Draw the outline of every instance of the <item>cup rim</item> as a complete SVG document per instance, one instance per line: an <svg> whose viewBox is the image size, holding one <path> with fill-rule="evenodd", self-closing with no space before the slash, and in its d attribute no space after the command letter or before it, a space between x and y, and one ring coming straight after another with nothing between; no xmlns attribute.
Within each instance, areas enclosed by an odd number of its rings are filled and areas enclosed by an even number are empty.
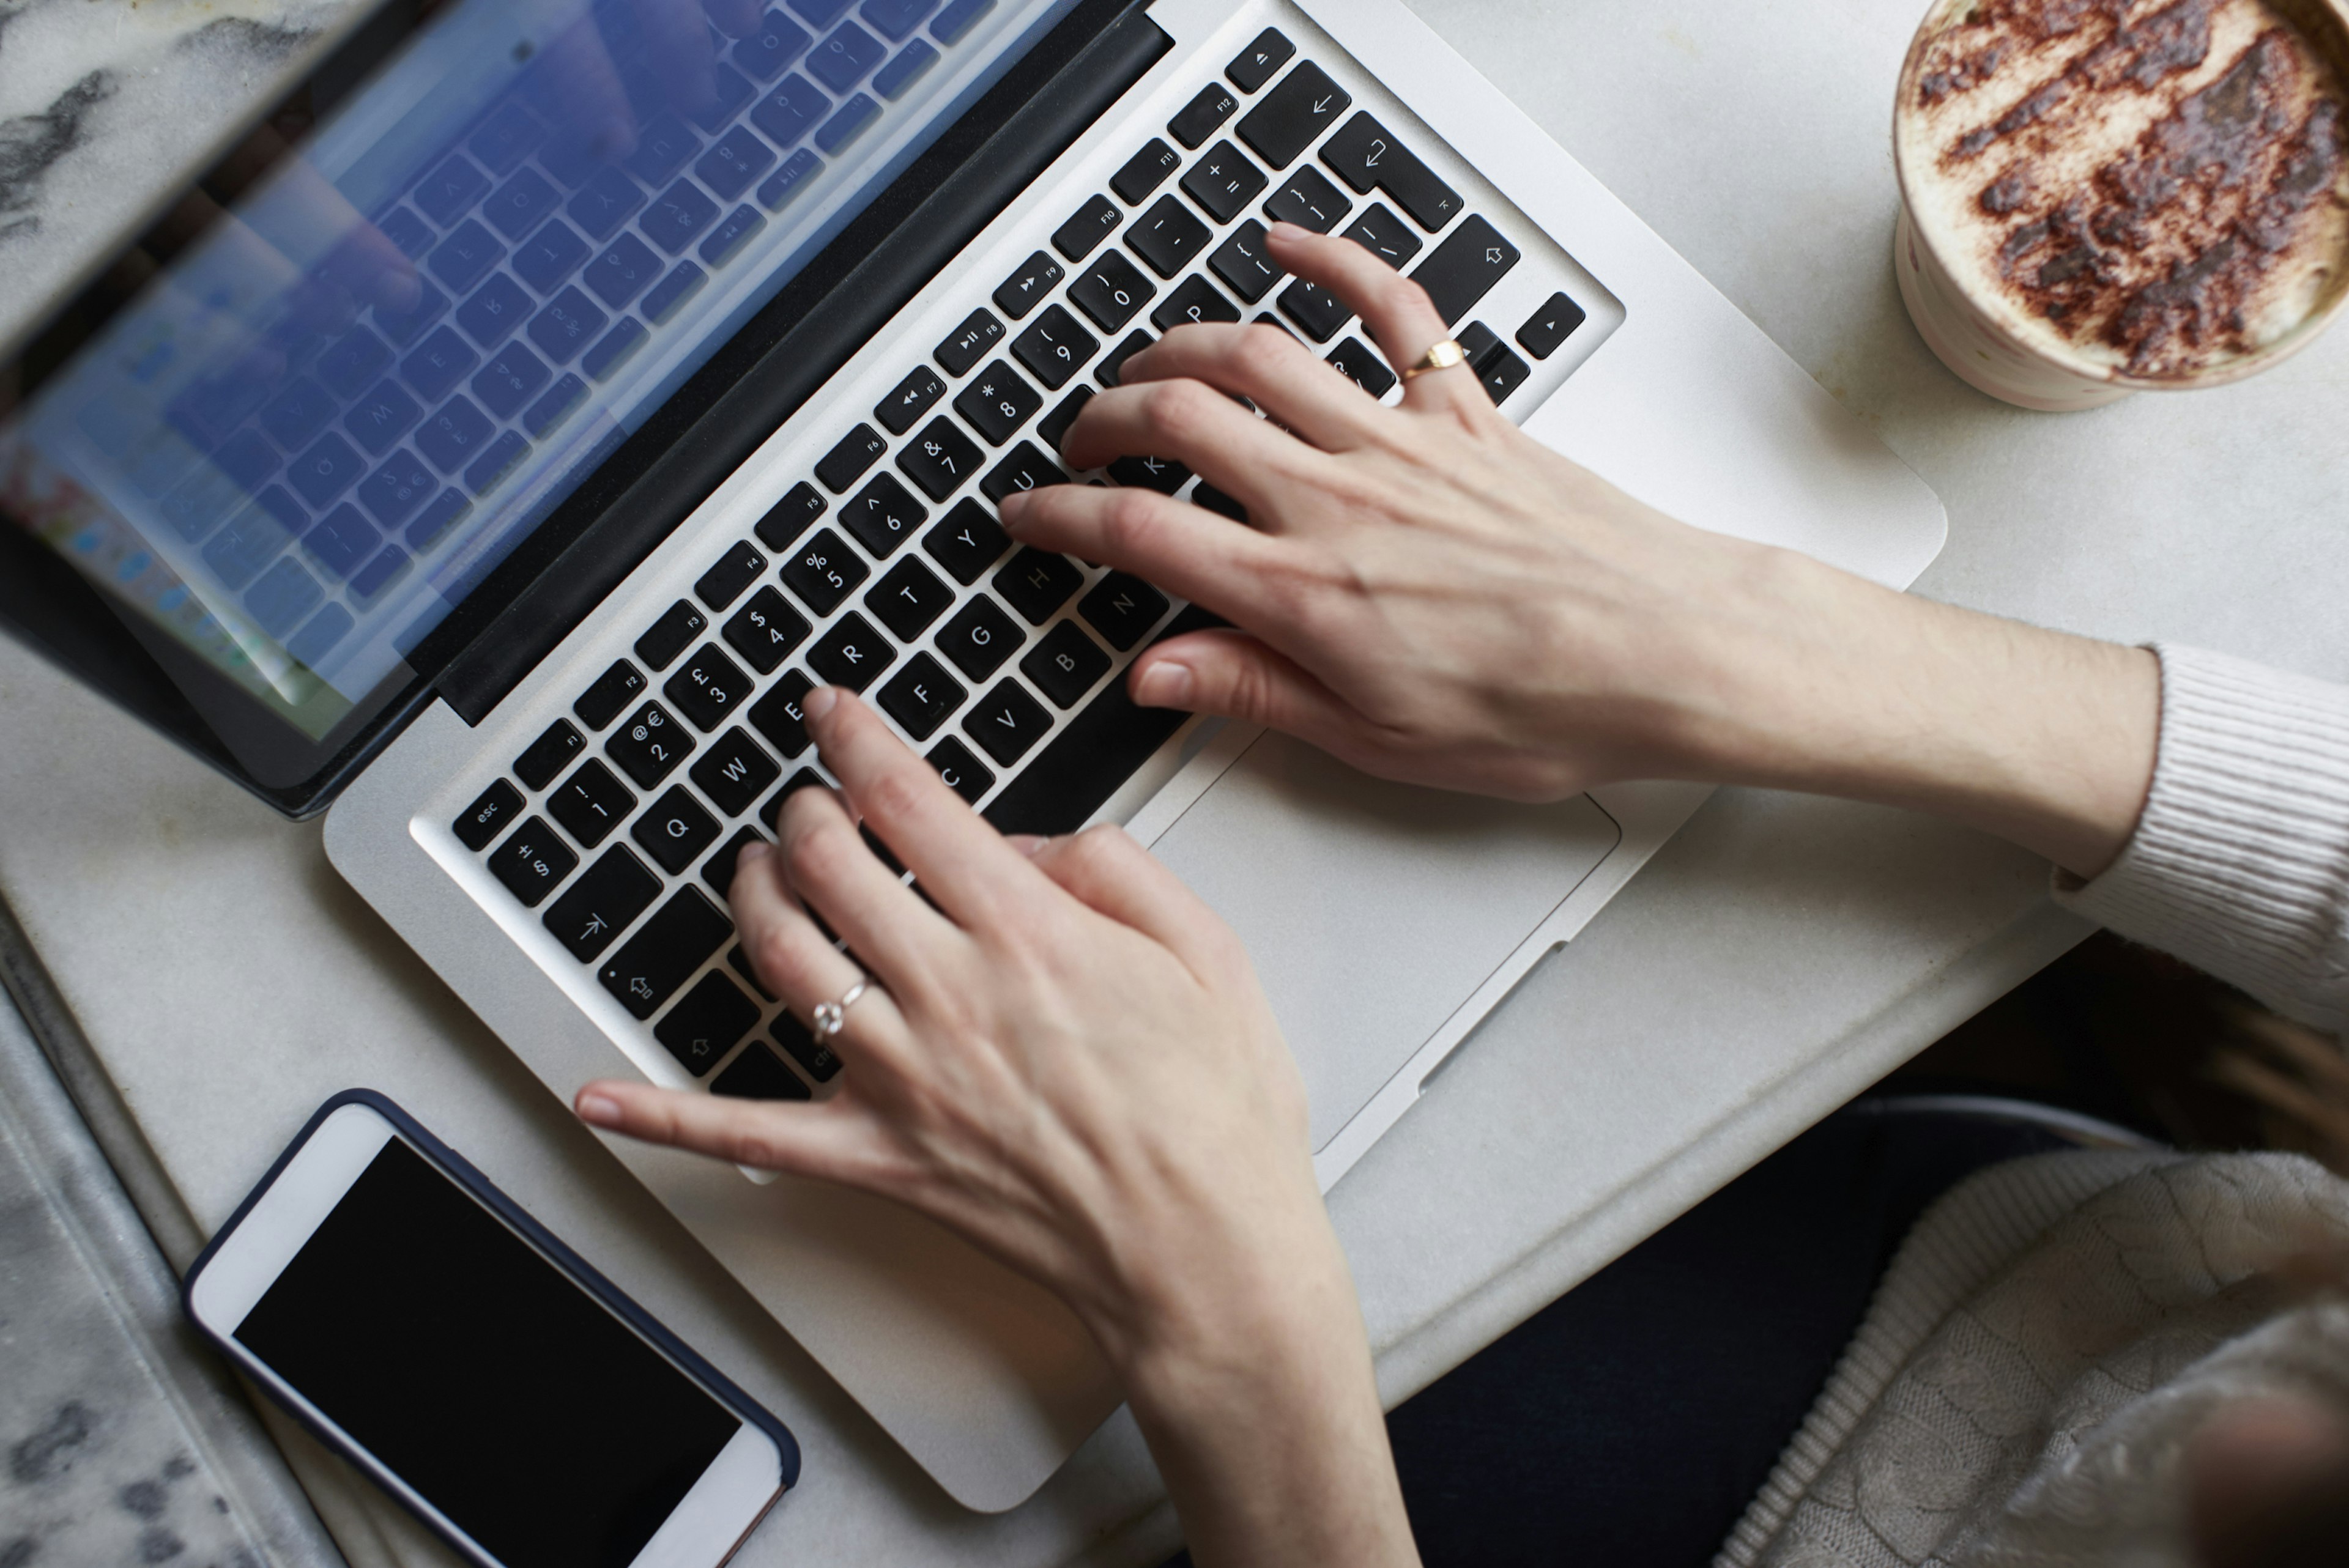
<svg viewBox="0 0 2349 1568"><path fill-rule="evenodd" d="M1926 45L1948 26L1958 10L1978 6L1982 0L1933 0L1911 41L1898 78L1892 129L1893 160L1902 204L1911 217L1911 235L1951 283L1951 297L1997 332L2011 346L2053 371L2137 390L2190 390L2226 385L2256 375L2295 355L2315 339L2349 302L2349 252L2319 306L2274 341L2185 377L2154 377L2133 376L2121 367L2055 351L2035 333L2014 325L2028 315L2002 298L1987 304L1961 282L1964 275L1937 245L1934 228L1920 219L1901 126L1921 70ZM2349 89L2349 0L2265 0L2305 30L2302 9L2313 10L2331 29L2332 38L2315 45L2327 55L2345 89Z"/></svg>

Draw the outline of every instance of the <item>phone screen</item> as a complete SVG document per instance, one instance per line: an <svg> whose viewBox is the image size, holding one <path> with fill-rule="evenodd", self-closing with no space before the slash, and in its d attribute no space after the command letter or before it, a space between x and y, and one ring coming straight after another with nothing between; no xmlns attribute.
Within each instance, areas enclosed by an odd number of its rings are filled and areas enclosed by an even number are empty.
<svg viewBox="0 0 2349 1568"><path fill-rule="evenodd" d="M590 1564L622 1568L634 1559L741 1425L740 1419L409 1145L391 1139L243 1319L233 1336L473 1540L511 1568Z"/></svg>

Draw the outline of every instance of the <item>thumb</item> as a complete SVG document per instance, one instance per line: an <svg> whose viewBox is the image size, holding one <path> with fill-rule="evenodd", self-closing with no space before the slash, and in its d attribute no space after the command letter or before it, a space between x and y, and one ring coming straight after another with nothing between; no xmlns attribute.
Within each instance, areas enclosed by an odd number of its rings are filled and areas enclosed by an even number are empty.
<svg viewBox="0 0 2349 1568"><path fill-rule="evenodd" d="M1171 640L1146 652L1135 662L1129 689L1140 706L1179 708L1264 725L1292 735L1341 757L1357 757L1381 749L1366 720L1315 676L1247 633L1221 629L1194 633Z"/></svg>

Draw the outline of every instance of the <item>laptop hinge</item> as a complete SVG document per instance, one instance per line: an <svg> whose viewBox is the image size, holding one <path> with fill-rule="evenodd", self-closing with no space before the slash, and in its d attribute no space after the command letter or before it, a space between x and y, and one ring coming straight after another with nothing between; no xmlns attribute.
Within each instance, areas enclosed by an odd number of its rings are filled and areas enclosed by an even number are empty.
<svg viewBox="0 0 2349 1568"><path fill-rule="evenodd" d="M750 334L779 317L792 322L703 415L594 518L442 667L435 689L468 724L477 724L782 423L1173 46L1144 13L1144 0L1085 0L744 329ZM799 288L834 254L861 258L816 289Z"/></svg>

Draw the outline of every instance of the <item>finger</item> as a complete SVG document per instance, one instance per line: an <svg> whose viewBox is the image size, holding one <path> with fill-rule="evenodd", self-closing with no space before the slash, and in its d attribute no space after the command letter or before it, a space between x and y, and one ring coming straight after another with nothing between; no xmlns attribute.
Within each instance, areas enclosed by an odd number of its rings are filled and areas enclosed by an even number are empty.
<svg viewBox="0 0 2349 1568"><path fill-rule="evenodd" d="M965 939L948 922L916 896L866 843L839 795L826 789L795 790L781 812L776 852L789 889L846 943L852 954L895 995L910 1000L926 992L932 977Z"/></svg>
<svg viewBox="0 0 2349 1568"><path fill-rule="evenodd" d="M730 890L730 902L747 953L760 979L804 1023L819 1004L836 1000L866 975L856 961L842 952L810 916L785 882L781 857L769 845L746 846ZM897 1038L893 1030L903 1026L892 999L885 994L870 994L849 1011L843 1038L833 1041L853 1057L876 1043L885 1056Z"/></svg>
<svg viewBox="0 0 2349 1568"><path fill-rule="evenodd" d="M1008 496L1000 511L1007 531L1020 542L1118 567L1237 623L1255 624L1273 607L1267 583L1286 563L1287 547L1279 541L1237 521L1144 489L1067 485Z"/></svg>
<svg viewBox="0 0 2349 1568"><path fill-rule="evenodd" d="M709 24L697 0L636 0L640 47L673 106L688 115L705 115L717 106L714 55Z"/></svg>
<svg viewBox="0 0 2349 1568"><path fill-rule="evenodd" d="M1216 325L1182 326L1124 362L1119 372L1121 387L1187 378L1247 397L1278 422L1323 451L1343 451L1367 444L1381 415L1375 399L1284 332L1268 325Z"/></svg>
<svg viewBox="0 0 2349 1568"><path fill-rule="evenodd" d="M1063 455L1079 469L1103 467L1119 457L1148 455L1176 459L1256 511L1272 511L1267 504L1285 488L1304 485L1321 489L1330 481L1330 459L1196 379L1185 378L1121 386L1091 397L1063 440ZM1344 383L1344 378L1317 362L1308 373Z"/></svg>
<svg viewBox="0 0 2349 1568"><path fill-rule="evenodd" d="M833 688L820 688L802 700L802 709L821 756L859 816L909 870L947 916L968 931L984 931L1009 918L1044 889L1031 865L945 784L936 769L913 752L863 703ZM926 920L943 926L941 918L892 877L895 898L920 907ZM854 947L863 951L854 934L834 923Z"/></svg>
<svg viewBox="0 0 2349 1568"><path fill-rule="evenodd" d="M629 150L635 139L635 116L594 17L584 17L552 38L543 52L543 67L557 97L564 121L563 133L584 151L600 159Z"/></svg>
<svg viewBox="0 0 2349 1568"><path fill-rule="evenodd" d="M1288 269L1323 286L1353 306L1390 363L1399 370L1416 365L1433 345L1449 339L1450 330L1421 285L1392 269L1360 243L1282 222L1274 225L1268 236L1268 251ZM1406 407L1460 411L1489 407L1489 402L1473 370L1464 366L1405 378L1403 402Z"/></svg>
<svg viewBox="0 0 2349 1568"><path fill-rule="evenodd" d="M1145 652L1133 665L1128 686L1137 705L1228 717L1281 730L1350 761L1380 748L1381 739L1374 727L1315 676L1248 633L1213 629L1174 638Z"/></svg>
<svg viewBox="0 0 2349 1568"><path fill-rule="evenodd" d="M609 1079L585 1084L574 1098L574 1111L588 1124L644 1141L688 1150L754 1168L839 1181L871 1181L885 1152L867 1115L844 1098L812 1104L748 1100Z"/></svg>
<svg viewBox="0 0 2349 1568"><path fill-rule="evenodd" d="M1076 834L1050 840L1037 849L1033 863L1082 903L1164 946L1204 981L1224 970L1237 950L1237 941L1219 918L1179 877L1115 824L1101 824Z"/></svg>

